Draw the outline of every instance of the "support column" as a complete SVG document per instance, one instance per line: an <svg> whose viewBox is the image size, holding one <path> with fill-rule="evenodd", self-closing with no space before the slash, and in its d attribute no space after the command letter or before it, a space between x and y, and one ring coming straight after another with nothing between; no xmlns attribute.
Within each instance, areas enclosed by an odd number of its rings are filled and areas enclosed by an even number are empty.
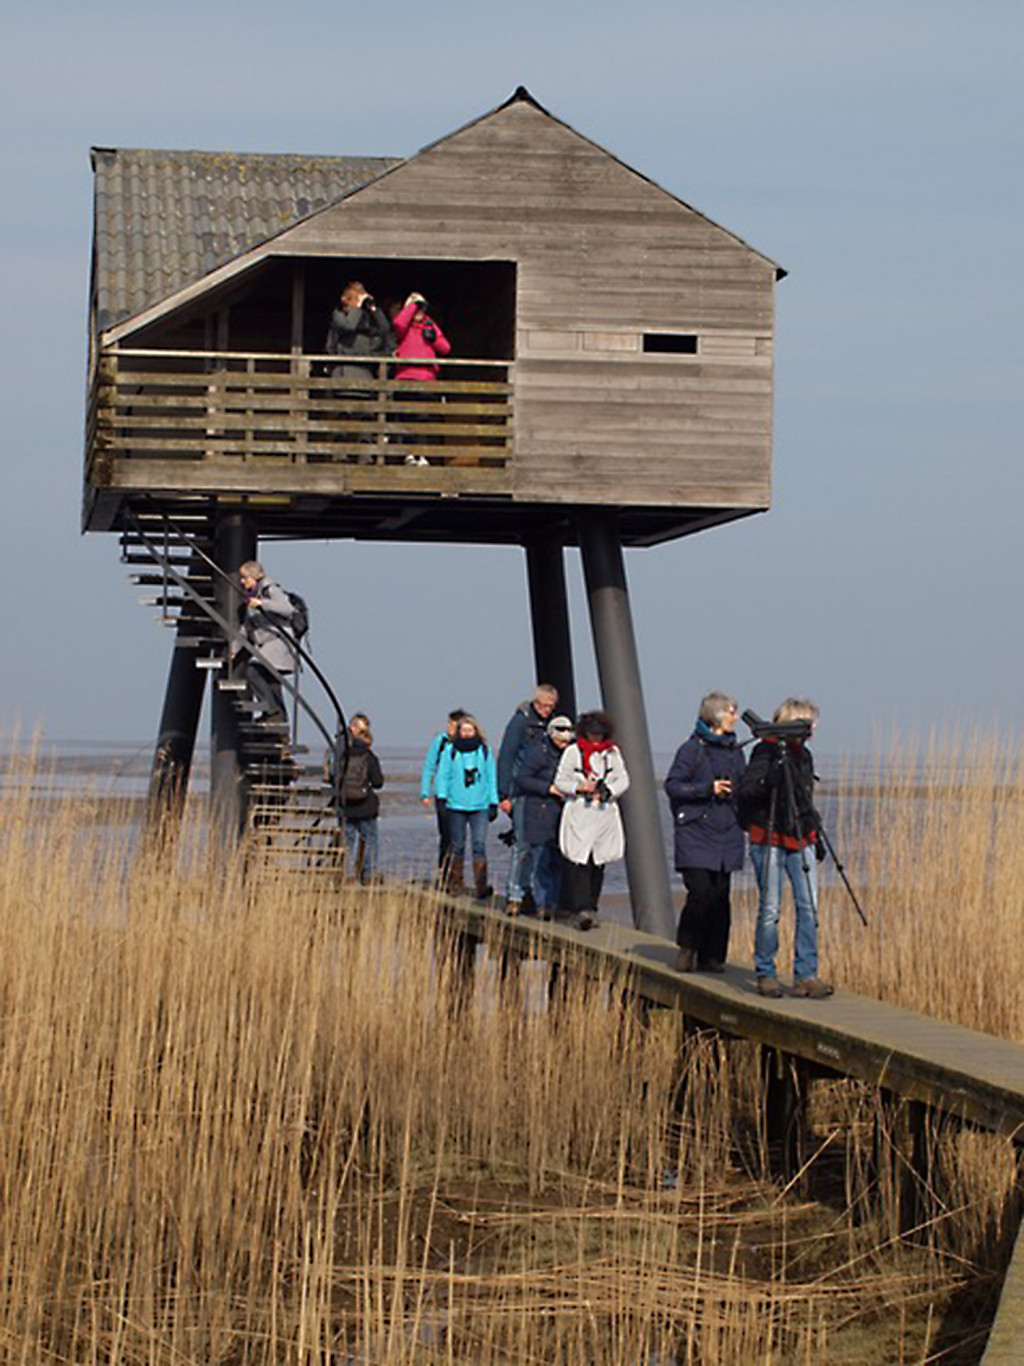
<svg viewBox="0 0 1024 1366"><path fill-rule="evenodd" d="M198 628L190 618L179 623L172 652L167 684L150 778L147 807L147 824L152 832L157 832L181 816L188 786L202 704L207 671L196 666L202 652L198 647L180 645L181 638L195 636Z"/></svg>
<svg viewBox="0 0 1024 1366"><path fill-rule="evenodd" d="M528 540L525 544L536 677L537 682L550 683L559 690L558 712L574 718L576 714L575 687L570 625L562 543L558 535L547 534Z"/></svg>
<svg viewBox="0 0 1024 1366"><path fill-rule="evenodd" d="M605 708L611 713L630 776L630 787L621 804L626 834L626 859L634 923L639 930L673 940L675 932L675 912L672 904L655 777L618 526L613 512L586 511L579 514L579 536L599 676Z"/></svg>
<svg viewBox="0 0 1024 1366"><path fill-rule="evenodd" d="M220 691L215 678L211 699L211 814L213 828L226 848L234 847L244 829L245 811L242 768L240 761L240 737L231 694ZM257 539L255 521L248 514L233 512L218 515L214 540L214 558L217 565L235 582L238 568L243 562L257 557ZM242 600L241 589L227 584L218 577L215 583L215 602L219 613L229 622L236 623ZM218 679L227 677L227 649L225 645L225 668L217 675Z"/></svg>

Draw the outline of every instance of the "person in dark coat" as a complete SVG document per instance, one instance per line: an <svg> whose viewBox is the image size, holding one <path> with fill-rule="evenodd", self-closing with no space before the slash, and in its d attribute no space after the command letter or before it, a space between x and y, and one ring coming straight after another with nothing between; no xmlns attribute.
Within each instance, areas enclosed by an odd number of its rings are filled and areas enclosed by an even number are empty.
<svg viewBox="0 0 1024 1366"><path fill-rule="evenodd" d="M530 741L522 758L515 782L516 798L522 800L524 841L530 853L526 870L525 887L532 892L538 918L549 921L557 908L560 890L562 864L558 841L563 795L553 783L563 750L574 740L575 730L570 717L558 716L550 720L544 733Z"/></svg>
<svg viewBox="0 0 1024 1366"><path fill-rule="evenodd" d="M749 834L752 859L760 890L755 939L755 965L759 994L775 999L785 994L777 976L778 929L784 876L790 882L795 910L793 981L790 995L811 999L826 999L833 994L834 986L818 977L817 916L817 863L826 853L819 835L820 819L814 804L814 762L804 739L763 739L755 746L739 792L740 806ZM772 719L776 726L804 721L809 739L820 712L810 699L790 697L778 707Z"/></svg>
<svg viewBox="0 0 1024 1366"><path fill-rule="evenodd" d="M523 833L523 803L515 799L516 783L519 767L528 746L537 736L542 735L557 705L559 692L552 684L541 683L534 690L531 700L520 705L513 714L504 731L497 759L497 779L500 809L511 817L514 836L514 843L506 891L506 910L511 914L519 914L529 888L527 863L529 852Z"/></svg>
<svg viewBox="0 0 1024 1366"><path fill-rule="evenodd" d="M664 783L673 816L675 865L682 875L688 895L678 922L676 970L723 972L727 955L731 921L730 892L731 875L742 867L745 848L744 834L737 815L737 795L746 764L734 734L738 709L736 699L716 690L703 698L694 732L678 750Z"/></svg>
<svg viewBox="0 0 1024 1366"><path fill-rule="evenodd" d="M365 714L357 713L350 718L348 755L338 783L337 815L342 828L346 849L346 874L365 885L377 877L378 861L377 825L379 813L378 793L385 781L379 759L372 749L373 739L369 718Z"/></svg>

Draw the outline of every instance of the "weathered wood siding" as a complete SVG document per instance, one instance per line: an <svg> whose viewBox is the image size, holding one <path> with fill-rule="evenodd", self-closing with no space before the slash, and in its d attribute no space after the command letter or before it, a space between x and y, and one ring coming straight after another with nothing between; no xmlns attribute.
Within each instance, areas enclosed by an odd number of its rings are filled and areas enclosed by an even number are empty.
<svg viewBox="0 0 1024 1366"><path fill-rule="evenodd" d="M769 502L772 399L772 338L775 267L764 257L527 102L515 102L427 150L345 201L281 234L271 249L282 255L394 257L516 261L518 271L514 489L517 499L643 505L688 504L713 507L765 507ZM643 333L691 333L698 338L696 355L643 354Z"/></svg>

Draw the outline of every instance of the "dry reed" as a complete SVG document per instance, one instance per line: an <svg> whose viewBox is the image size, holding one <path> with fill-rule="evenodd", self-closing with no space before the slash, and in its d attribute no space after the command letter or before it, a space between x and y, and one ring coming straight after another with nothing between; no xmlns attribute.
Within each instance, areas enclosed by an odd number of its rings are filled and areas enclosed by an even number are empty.
<svg viewBox="0 0 1024 1366"><path fill-rule="evenodd" d="M892 1198L867 1155L875 1143L869 1097L842 1087L821 1104L812 1140L835 1172L836 1201L820 1205L766 1177L753 1053L707 1036L686 1037L671 1013L648 1019L624 1005L620 983L563 971L549 1000L545 971L533 963L505 973L500 941L480 953L471 979L457 943L438 931L431 895L411 888L321 889L182 857L137 854L96 802L35 807L28 785L6 796L0 842L0 1174L0 1353L10 1363L477 1363L690 1363L918 1361L965 1335L952 1326L958 1297L994 1278L993 1241L1013 1178L1008 1146L988 1139L978 1155L944 1138L944 1217L913 1247L898 1238Z"/></svg>

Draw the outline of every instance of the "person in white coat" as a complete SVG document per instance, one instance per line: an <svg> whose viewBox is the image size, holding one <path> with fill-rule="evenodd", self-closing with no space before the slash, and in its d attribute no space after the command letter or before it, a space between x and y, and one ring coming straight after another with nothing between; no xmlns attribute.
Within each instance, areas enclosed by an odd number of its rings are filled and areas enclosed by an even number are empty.
<svg viewBox="0 0 1024 1366"><path fill-rule="evenodd" d="M614 741L614 724L604 711L591 711L580 716L576 727L577 740L564 750L553 784L566 798L559 825L559 846L564 859L563 888L565 909L577 913L580 929L590 928L596 919L606 864L624 856L625 838L618 800L629 787L629 779L623 758Z"/></svg>

